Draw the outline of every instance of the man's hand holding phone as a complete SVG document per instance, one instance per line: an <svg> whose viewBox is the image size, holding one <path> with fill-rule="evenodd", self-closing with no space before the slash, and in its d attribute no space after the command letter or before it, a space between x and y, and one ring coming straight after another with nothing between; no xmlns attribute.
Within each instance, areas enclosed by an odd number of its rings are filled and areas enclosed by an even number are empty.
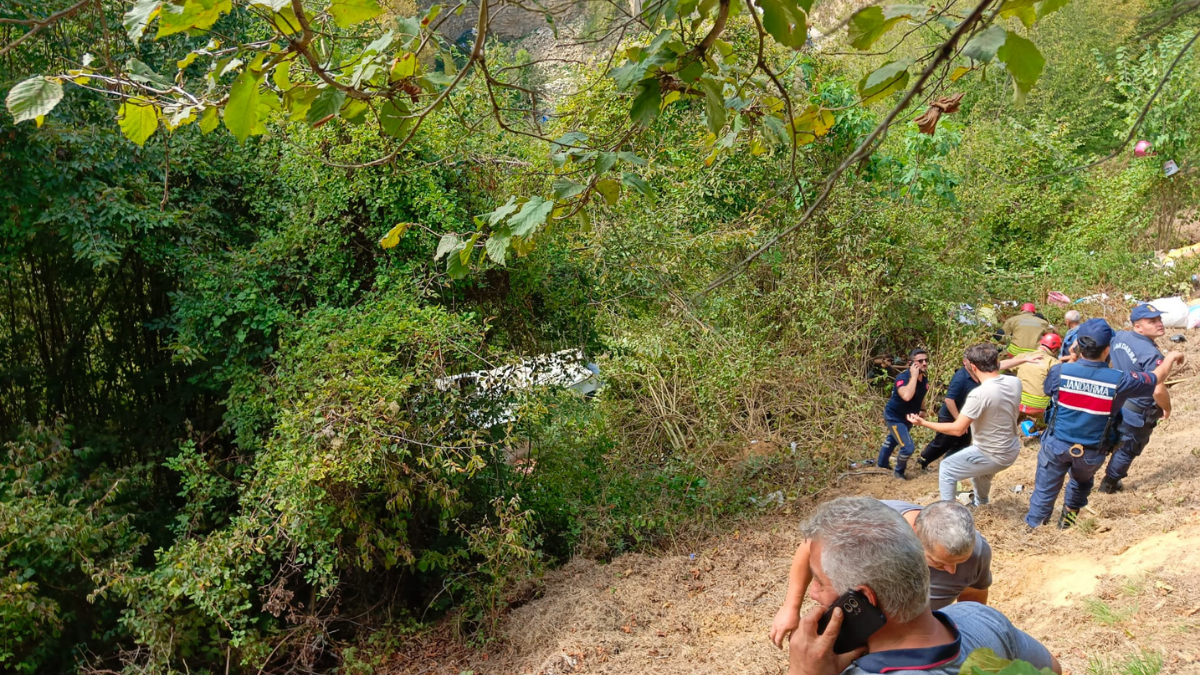
<svg viewBox="0 0 1200 675"><path fill-rule="evenodd" d="M835 607L823 633L818 633L818 625L825 610L818 606L803 618L799 626L789 637L789 675L838 675L856 659L864 655L868 651L865 647L843 654L835 654L834 644L842 626L844 615L841 607Z"/></svg>

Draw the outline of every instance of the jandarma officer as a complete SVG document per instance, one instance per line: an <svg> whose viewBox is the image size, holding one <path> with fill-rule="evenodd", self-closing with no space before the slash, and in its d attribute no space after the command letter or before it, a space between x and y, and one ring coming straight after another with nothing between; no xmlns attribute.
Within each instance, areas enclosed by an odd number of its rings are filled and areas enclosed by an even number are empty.
<svg viewBox="0 0 1200 675"><path fill-rule="evenodd" d="M1174 365L1183 361L1182 353L1170 352L1151 373L1116 370L1105 365L1114 333L1104 319L1090 319L1080 325L1077 335L1077 349L1081 359L1074 363L1062 363L1051 368L1044 384L1044 393L1052 398L1047 414L1048 429L1042 437L1034 488L1025 522L1032 529L1049 522L1056 499L1066 477L1070 474L1059 522L1060 529L1074 524L1078 511L1084 507L1094 483L1094 475L1104 463L1106 454L1116 443L1116 429L1124 399L1152 395L1157 383L1166 379Z"/></svg>
<svg viewBox="0 0 1200 675"><path fill-rule="evenodd" d="M1170 395L1164 382L1160 380L1152 395L1127 398L1123 404L1119 428L1120 442L1110 458L1098 490L1104 494L1122 490L1121 480L1126 477L1134 458L1141 454L1159 420L1168 418L1171 410ZM1153 340L1166 332L1160 312L1151 304L1140 304L1131 311L1132 331L1120 331L1115 334L1110 353L1110 365L1116 369L1134 372L1149 372L1163 362L1164 357Z"/></svg>

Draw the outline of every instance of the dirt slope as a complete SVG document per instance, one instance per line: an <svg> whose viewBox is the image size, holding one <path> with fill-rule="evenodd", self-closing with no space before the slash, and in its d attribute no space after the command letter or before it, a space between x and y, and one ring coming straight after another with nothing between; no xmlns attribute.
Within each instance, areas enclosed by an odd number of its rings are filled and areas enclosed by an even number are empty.
<svg viewBox="0 0 1200 675"><path fill-rule="evenodd" d="M1175 413L1159 429L1127 480L1128 491L1117 495L1094 494L1082 527L1064 533L1048 527L1026 536L1022 523L1034 477L1037 446L1029 443L1014 466L996 477L991 505L976 510L977 524L995 550L991 603L1053 650L1070 673L1114 674L1200 673L1200 483L1200 381L1199 377L1174 386ZM769 644L766 635L775 611L784 597L787 568L799 538L796 525L814 504L800 499L691 550L656 556L626 555L607 565L580 559L546 576L543 596L513 611L505 620L504 637L489 653L455 656L439 652L398 666L397 672L430 673L717 673L776 674L786 671L786 655ZM936 474L930 473L903 484L885 475L847 476L819 497L861 494L926 503L936 500ZM1178 378L1200 373L1200 332L1192 331L1185 349L1192 358Z"/></svg>

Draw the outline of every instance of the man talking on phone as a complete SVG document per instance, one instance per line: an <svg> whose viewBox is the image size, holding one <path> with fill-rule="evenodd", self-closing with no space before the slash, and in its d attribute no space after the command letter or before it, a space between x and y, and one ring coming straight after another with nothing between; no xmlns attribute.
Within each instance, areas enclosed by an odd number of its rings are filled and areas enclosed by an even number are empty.
<svg viewBox="0 0 1200 675"><path fill-rule="evenodd" d="M913 529L922 545L926 564L929 568L930 590L929 601L932 609L937 610L953 603L971 601L986 604L993 579L991 570L992 548L976 529L970 510L955 501L940 501L924 507L901 501L883 500L883 504L900 514ZM810 572L811 542L805 541L797 549L790 567L787 594L771 626L769 637L777 647L782 647L787 634L796 629L800 620L800 610L805 593L812 579Z"/></svg>
<svg viewBox="0 0 1200 675"><path fill-rule="evenodd" d="M820 505L802 529L811 548L809 597L819 605L806 615L789 638L789 675L857 675L919 671L928 675L957 675L965 659L976 649L990 648L999 658L1024 660L1037 668L1046 667L1061 675L1061 665L1041 643L1017 628L996 609L972 602L955 603L938 612L929 608L929 577L923 547L911 527L897 512L878 501L867 497L844 497ZM841 632L853 637L858 647L845 653L835 653L833 645ZM828 607L833 607L823 632L817 629ZM886 620L881 624L876 618L880 612Z"/></svg>

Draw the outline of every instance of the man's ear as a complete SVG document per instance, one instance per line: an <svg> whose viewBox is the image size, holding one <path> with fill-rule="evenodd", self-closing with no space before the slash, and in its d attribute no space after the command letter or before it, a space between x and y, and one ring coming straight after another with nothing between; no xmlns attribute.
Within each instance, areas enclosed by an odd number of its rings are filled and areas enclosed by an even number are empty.
<svg viewBox="0 0 1200 675"><path fill-rule="evenodd" d="M868 586L861 586L856 589L865 595L872 605L874 605L877 609L879 606L877 597L873 589Z"/></svg>

